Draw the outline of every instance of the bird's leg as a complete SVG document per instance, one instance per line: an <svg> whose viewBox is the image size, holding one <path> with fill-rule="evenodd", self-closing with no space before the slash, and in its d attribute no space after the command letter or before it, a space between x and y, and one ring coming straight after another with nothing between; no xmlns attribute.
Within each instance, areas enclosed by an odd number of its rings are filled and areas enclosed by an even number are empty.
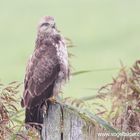
<svg viewBox="0 0 140 140"><path fill-rule="evenodd" d="M59 96L52 96L46 100L50 101L53 105L54 104L59 103L57 104L62 104L62 98Z"/></svg>
<svg viewBox="0 0 140 140"><path fill-rule="evenodd" d="M61 97L59 95L61 88L61 82L60 81L56 81L54 85L53 92L53 96L49 98L50 100L53 104L57 103L61 103L62 101Z"/></svg>
<svg viewBox="0 0 140 140"><path fill-rule="evenodd" d="M50 96L52 97L48 98L48 102L49 100L52 104L56 104L57 100L56 102L56 97L54 96Z"/></svg>

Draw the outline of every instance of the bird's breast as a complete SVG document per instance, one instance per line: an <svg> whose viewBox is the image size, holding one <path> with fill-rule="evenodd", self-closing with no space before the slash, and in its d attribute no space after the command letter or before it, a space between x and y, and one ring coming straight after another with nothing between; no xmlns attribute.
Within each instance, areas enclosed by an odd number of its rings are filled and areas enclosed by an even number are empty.
<svg viewBox="0 0 140 140"><path fill-rule="evenodd" d="M59 75L62 79L67 80L68 78L69 68L68 61L68 57L67 48L63 40L61 40L61 42L60 40L58 44L56 44L56 46L57 56L59 61L60 67L60 71Z"/></svg>

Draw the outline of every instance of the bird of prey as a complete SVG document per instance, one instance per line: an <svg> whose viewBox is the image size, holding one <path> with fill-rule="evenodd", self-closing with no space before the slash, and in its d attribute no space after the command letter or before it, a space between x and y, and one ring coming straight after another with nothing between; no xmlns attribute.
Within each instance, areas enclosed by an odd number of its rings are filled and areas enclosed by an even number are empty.
<svg viewBox="0 0 140 140"><path fill-rule="evenodd" d="M63 37L57 29L55 23L54 18L50 16L46 16L40 19L37 31L37 38L35 44L35 48L29 60L26 68L26 72L24 82L24 88L23 97L21 101L21 106L26 108L25 117L25 123L43 124L43 106L44 105L46 100L52 97L53 97L57 96L60 91L63 84L64 83L69 79L69 70L68 57L67 48L64 37Z"/></svg>

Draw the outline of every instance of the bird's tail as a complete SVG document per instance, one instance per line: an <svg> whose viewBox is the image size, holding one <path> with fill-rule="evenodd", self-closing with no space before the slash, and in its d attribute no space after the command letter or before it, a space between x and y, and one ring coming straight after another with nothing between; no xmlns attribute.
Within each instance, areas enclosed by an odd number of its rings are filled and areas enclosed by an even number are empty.
<svg viewBox="0 0 140 140"><path fill-rule="evenodd" d="M46 91L45 91L39 96L33 100L30 108L26 108L25 115L25 123L30 126L33 127L33 126L38 129L39 128L41 128L43 123L43 117L44 113L47 113L48 115L48 111L50 103L50 102L46 100L52 95L53 87L53 83L51 86L46 89Z"/></svg>
<svg viewBox="0 0 140 140"><path fill-rule="evenodd" d="M31 109L26 108L25 117L25 123L30 126L34 127L38 129L41 129L41 124L43 124L43 111L41 107L37 106L36 107L30 108Z"/></svg>

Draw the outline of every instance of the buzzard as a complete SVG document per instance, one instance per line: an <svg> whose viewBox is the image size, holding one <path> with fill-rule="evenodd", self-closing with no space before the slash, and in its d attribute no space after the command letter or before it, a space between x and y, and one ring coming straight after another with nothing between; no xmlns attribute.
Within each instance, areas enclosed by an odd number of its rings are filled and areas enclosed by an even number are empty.
<svg viewBox="0 0 140 140"><path fill-rule="evenodd" d="M26 108L25 117L25 123L32 124L42 124L43 122L43 106L45 103L45 101L52 97L53 97L57 96L60 91L63 84L64 83L69 79L69 71L68 56L67 49L64 37L63 37L57 29L55 23L54 18L49 16L45 16L40 20L37 31L37 38L35 44L35 48L29 60L26 68L26 72L24 82L24 88L23 97L21 101L21 106Z"/></svg>

